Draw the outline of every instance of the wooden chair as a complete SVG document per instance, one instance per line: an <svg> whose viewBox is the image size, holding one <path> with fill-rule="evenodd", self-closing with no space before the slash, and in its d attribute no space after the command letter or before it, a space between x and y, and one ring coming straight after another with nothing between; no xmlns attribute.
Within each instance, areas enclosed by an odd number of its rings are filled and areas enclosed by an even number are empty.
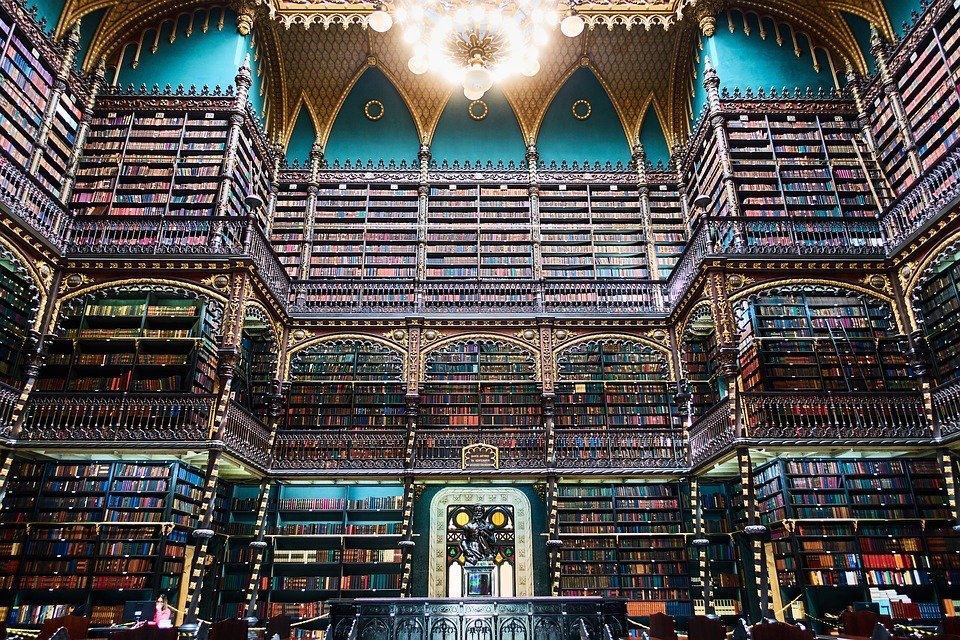
<svg viewBox="0 0 960 640"><path fill-rule="evenodd" d="M858 640L871 638L878 623L883 625L889 631L893 632L892 622L889 616L884 616L868 610L863 610L859 611L844 611L840 617L841 628L840 633L841 637Z"/></svg>
<svg viewBox="0 0 960 640"><path fill-rule="evenodd" d="M953 616L944 618L941 627L941 633L948 635L956 635L960 636L960 617Z"/></svg>
<svg viewBox="0 0 960 640"><path fill-rule="evenodd" d="M688 636L688 640L725 640L727 630L725 625L718 619L709 618L705 616L694 616L689 619Z"/></svg>
<svg viewBox="0 0 960 640"><path fill-rule="evenodd" d="M42 626L37 640L50 640L57 631L62 627L66 630L69 640L83 640L87 638L90 623L90 619L85 617L70 615L45 620Z"/></svg>
<svg viewBox="0 0 960 640"><path fill-rule="evenodd" d="M207 640L247 640L248 630L249 626L247 621L243 619L225 619L211 625Z"/></svg>
<svg viewBox="0 0 960 640"><path fill-rule="evenodd" d="M678 640L674 618L663 613L654 613L649 616L650 629L649 634L651 640Z"/></svg>
<svg viewBox="0 0 960 640"><path fill-rule="evenodd" d="M276 634L282 640L290 640L291 634L291 619L289 615L282 614L270 618L267 622L265 632L265 640L271 640Z"/></svg>
<svg viewBox="0 0 960 640"><path fill-rule="evenodd" d="M802 629L797 626L781 622L773 622L771 623L761 623L753 626L751 630L752 640L815 640L815 634L810 630Z"/></svg>

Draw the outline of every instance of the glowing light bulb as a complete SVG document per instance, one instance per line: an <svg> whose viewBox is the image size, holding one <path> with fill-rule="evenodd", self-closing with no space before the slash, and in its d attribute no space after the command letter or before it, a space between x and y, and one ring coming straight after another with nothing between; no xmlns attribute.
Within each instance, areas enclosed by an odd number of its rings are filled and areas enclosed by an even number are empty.
<svg viewBox="0 0 960 640"><path fill-rule="evenodd" d="M538 74L541 68L541 65L537 57L530 57L522 64L521 71L522 75L528 77L532 77Z"/></svg>
<svg viewBox="0 0 960 640"><path fill-rule="evenodd" d="M549 34L545 29L538 27L533 32L532 36L533 42L539 46L546 45L549 41Z"/></svg>
<svg viewBox="0 0 960 640"><path fill-rule="evenodd" d="M371 13L368 18L368 24L375 32L382 33L389 31L393 24L393 17L386 11L381 9Z"/></svg>
<svg viewBox="0 0 960 640"><path fill-rule="evenodd" d="M464 87L464 94L465 98L472 101L481 99L485 93L485 91Z"/></svg>
<svg viewBox="0 0 960 640"><path fill-rule="evenodd" d="M430 66L429 61L425 56L419 56L419 55L411 58L408 62L408 67L411 72L416 75L423 75L428 71Z"/></svg>
<svg viewBox="0 0 960 640"><path fill-rule="evenodd" d="M585 25L583 18L575 14L565 17L560 23L561 32L566 36L571 38L579 36L583 32Z"/></svg>

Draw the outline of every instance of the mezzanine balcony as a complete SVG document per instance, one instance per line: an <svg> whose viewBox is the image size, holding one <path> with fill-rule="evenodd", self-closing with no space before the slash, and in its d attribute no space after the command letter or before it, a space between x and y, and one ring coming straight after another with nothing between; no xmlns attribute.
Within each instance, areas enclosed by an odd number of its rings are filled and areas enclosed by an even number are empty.
<svg viewBox="0 0 960 640"><path fill-rule="evenodd" d="M697 466L739 445L789 446L794 445L860 445L893 446L929 444L935 435L927 419L922 394L918 392L875 392L871 393L811 392L752 392L738 394L736 407L732 406L730 398L723 400L695 420L690 431L689 453L691 466ZM960 407L960 391L951 406L956 416Z"/></svg>
<svg viewBox="0 0 960 640"><path fill-rule="evenodd" d="M216 397L209 395L164 393L125 394L121 393L33 392L27 407L23 427L16 437L17 441L50 446L93 447L111 443L137 446L143 448L213 448L221 446L238 457L266 468L270 464L269 431L261 421L245 408L232 402L228 408L222 440L214 440L210 430ZM11 410L15 395L4 393L0 396L0 418L7 424L10 411L5 409L9 394Z"/></svg>
<svg viewBox="0 0 960 640"><path fill-rule="evenodd" d="M40 183L7 158L0 155L0 207L14 219L22 228L31 230L39 237L58 250L63 250L63 239L70 223L70 215L62 204L50 196Z"/></svg>

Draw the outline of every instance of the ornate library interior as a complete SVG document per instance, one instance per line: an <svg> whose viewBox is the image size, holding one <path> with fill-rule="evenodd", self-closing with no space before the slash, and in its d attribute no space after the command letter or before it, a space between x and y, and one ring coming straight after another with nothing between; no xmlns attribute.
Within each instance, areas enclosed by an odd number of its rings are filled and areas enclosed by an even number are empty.
<svg viewBox="0 0 960 640"><path fill-rule="evenodd" d="M960 8L958 0L0 0L0 636L42 640L215 638L219 640L678 640L810 640L816 635L879 640L914 637L960 640Z"/></svg>

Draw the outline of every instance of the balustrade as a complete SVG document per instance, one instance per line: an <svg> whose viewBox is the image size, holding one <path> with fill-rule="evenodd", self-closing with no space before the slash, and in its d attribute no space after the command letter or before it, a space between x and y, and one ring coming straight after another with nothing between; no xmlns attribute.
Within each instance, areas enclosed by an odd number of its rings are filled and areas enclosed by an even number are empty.
<svg viewBox="0 0 960 640"><path fill-rule="evenodd" d="M59 250L63 248L63 238L69 222L69 217L64 205L52 198L38 185L34 179L4 157L0 156L0 202L8 212Z"/></svg>
<svg viewBox="0 0 960 640"><path fill-rule="evenodd" d="M104 394L47 392L35 392L30 398L24 428L17 438L28 441L59 442L69 441L74 442L95 441L184 443L205 441L208 437L210 415L214 397L205 395L167 394Z"/></svg>
<svg viewBox="0 0 960 640"><path fill-rule="evenodd" d="M441 430L421 429L416 432L413 454L413 464L416 469L459 469L463 466L462 453L463 448L475 444L485 444L497 447L499 451L499 467L505 469L544 468L546 456L546 442L545 433L541 430L495 430L473 429L456 432Z"/></svg>
<svg viewBox="0 0 960 640"><path fill-rule="evenodd" d="M930 440L932 436L931 428L926 419L922 396L918 393L745 393L740 397L746 422L745 436L751 440L774 441L805 441L834 440L851 442L874 441L888 441L893 442Z"/></svg>
<svg viewBox="0 0 960 640"><path fill-rule="evenodd" d="M690 430L689 437L689 461L691 466L696 466L713 456L719 453L735 441L737 435L731 421L731 408L729 399L724 399L701 416L697 418Z"/></svg>
<svg viewBox="0 0 960 640"><path fill-rule="evenodd" d="M262 421L253 415L245 408L235 403L231 403L228 408L223 439L228 448L244 459L253 461L265 467L269 465L270 459L270 436L269 431Z"/></svg>

